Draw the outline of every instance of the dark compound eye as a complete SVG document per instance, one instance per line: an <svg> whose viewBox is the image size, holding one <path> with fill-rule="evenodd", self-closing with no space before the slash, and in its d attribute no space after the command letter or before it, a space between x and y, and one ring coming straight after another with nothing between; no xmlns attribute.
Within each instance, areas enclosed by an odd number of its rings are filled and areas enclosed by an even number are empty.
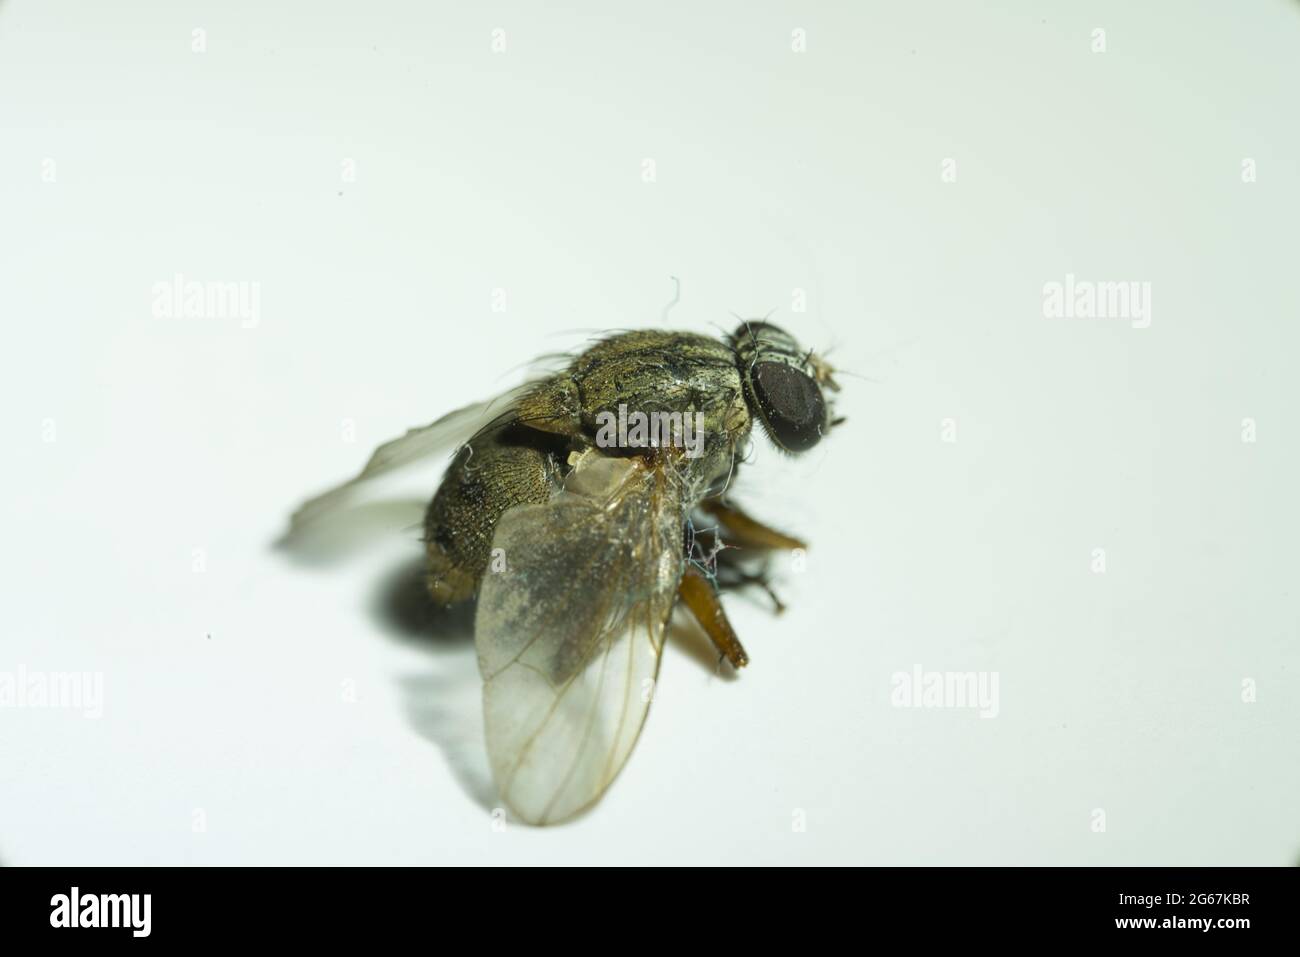
<svg viewBox="0 0 1300 957"><path fill-rule="evenodd" d="M791 452L801 452L813 447L821 438L826 426L826 406L819 387L812 377L797 367L784 362L758 362L752 369L749 376L753 394L760 415L770 436L778 445Z"/></svg>

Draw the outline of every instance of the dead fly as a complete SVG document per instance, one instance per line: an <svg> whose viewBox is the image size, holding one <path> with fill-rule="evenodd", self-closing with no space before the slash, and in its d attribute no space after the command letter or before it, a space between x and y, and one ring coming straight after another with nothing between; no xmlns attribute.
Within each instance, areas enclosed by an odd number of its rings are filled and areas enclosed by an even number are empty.
<svg viewBox="0 0 1300 957"><path fill-rule="evenodd" d="M563 371L480 405L465 408L381 446L356 479L305 504L293 518L295 529L346 498L357 484L456 444L460 446L426 512L427 586L434 600L444 606L478 597L475 626L490 763L503 800L524 821L543 825L568 819L594 803L620 771L638 737L647 712L669 618L679 597L730 664L742 668L749 659L724 614L717 591L726 582L713 559L724 545L759 551L801 548L801 542L765 526L723 500L756 418L777 447L794 454L815 446L834 422L825 390L837 390L830 367L770 322L745 322L725 341L688 333L638 330L606 338L573 359ZM627 428L632 415L659 428Z"/></svg>

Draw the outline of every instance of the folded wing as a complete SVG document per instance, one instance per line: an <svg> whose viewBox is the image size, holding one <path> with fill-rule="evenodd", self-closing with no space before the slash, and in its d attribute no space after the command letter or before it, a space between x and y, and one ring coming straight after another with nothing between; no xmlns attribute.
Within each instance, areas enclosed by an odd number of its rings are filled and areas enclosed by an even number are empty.
<svg viewBox="0 0 1300 957"><path fill-rule="evenodd" d="M478 431L511 414L518 396L523 390L517 389L496 398L458 409L426 426L414 428L378 447L359 474L348 481L308 500L291 516L289 534L293 535L327 514L354 505L363 487L374 480L427 457L456 449L472 438Z"/></svg>

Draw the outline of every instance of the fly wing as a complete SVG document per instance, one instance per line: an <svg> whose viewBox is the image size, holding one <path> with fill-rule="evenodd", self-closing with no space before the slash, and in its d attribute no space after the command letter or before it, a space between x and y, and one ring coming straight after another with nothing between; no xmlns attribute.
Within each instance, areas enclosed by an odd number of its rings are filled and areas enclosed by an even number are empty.
<svg viewBox="0 0 1300 957"><path fill-rule="evenodd" d="M509 415L523 389L516 389L490 400L461 408L446 415L429 425L410 429L403 435L387 442L377 448L359 474L348 481L309 500L299 507L291 517L289 535L293 536L324 515L354 504L362 488L371 481L427 457L459 447L484 428Z"/></svg>
<svg viewBox="0 0 1300 957"><path fill-rule="evenodd" d="M476 641L484 688L485 727L490 761L502 799L521 819L534 824L557 823L575 815L597 800L621 769L634 746L648 710L667 623L684 566L681 496L669 472L635 458L611 458L589 453L568 478L566 489L546 504L517 506L503 515L493 539L506 568L485 575L477 608Z"/></svg>

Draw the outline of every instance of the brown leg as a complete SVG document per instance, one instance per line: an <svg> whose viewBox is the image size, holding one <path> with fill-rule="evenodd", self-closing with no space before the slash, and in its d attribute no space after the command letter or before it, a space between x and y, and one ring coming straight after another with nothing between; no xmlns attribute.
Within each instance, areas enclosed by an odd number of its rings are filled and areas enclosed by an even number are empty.
<svg viewBox="0 0 1300 957"><path fill-rule="evenodd" d="M719 520L730 534L725 537L729 544L748 549L803 549L808 546L802 541L766 526L737 508L723 503L721 499L716 498L703 501L699 507Z"/></svg>
<svg viewBox="0 0 1300 957"><path fill-rule="evenodd" d="M718 650L736 668L744 667L748 662L748 657L726 616L713 582L695 566L688 563L679 588L680 596Z"/></svg>

